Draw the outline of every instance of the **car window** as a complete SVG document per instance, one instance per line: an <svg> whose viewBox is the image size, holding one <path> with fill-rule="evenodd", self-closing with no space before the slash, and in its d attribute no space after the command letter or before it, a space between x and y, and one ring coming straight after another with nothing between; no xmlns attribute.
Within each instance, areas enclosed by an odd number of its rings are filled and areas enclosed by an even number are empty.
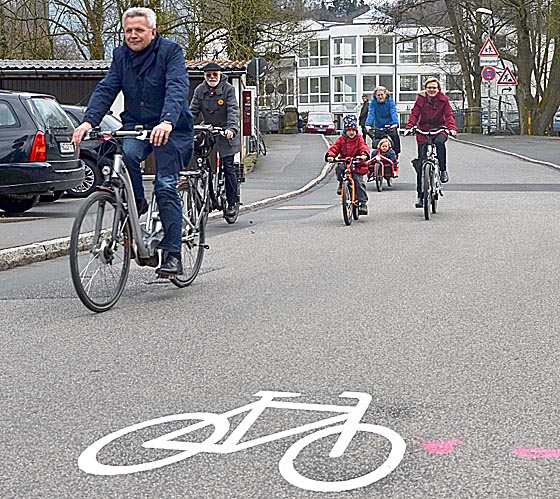
<svg viewBox="0 0 560 499"><path fill-rule="evenodd" d="M16 115L11 107L8 102L4 101L0 101L0 128L13 127L19 125L19 122Z"/></svg>
<svg viewBox="0 0 560 499"><path fill-rule="evenodd" d="M103 119L101 124L101 128L105 130L112 130L110 131L118 130L122 127L122 123L115 117L111 115L106 115Z"/></svg>
<svg viewBox="0 0 560 499"><path fill-rule="evenodd" d="M48 129L74 129L74 125L68 116L60 106L54 99L46 97L35 97L31 99L32 107Z"/></svg>
<svg viewBox="0 0 560 499"><path fill-rule="evenodd" d="M327 122L332 122L333 120L331 116L327 114L314 114L309 116L309 121L324 123Z"/></svg>

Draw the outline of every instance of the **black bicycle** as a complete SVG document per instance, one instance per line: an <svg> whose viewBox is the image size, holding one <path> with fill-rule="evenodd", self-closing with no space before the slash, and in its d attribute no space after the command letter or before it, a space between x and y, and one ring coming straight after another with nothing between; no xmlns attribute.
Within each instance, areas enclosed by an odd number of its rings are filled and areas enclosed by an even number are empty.
<svg viewBox="0 0 560 499"><path fill-rule="evenodd" d="M116 149L112 164L103 168L104 181L84 202L77 214L72 227L70 242L70 265L72 280L79 297L86 307L95 312L103 312L114 306L124 291L130 268L130 262L133 258L139 266L159 267L162 260L162 253L158 246L164 235L156 199L153 192L145 219L141 222L137 209L131 180L123 158L122 142L125 138L148 140L151 132L140 127L133 131L107 131L91 130L89 137L100 140L109 136ZM169 276L170 282L181 288L191 284L199 272L205 249L205 228L208 216L208 182L209 174L203 167L194 171L184 171L180 173L177 189L182 203L182 274Z"/></svg>
<svg viewBox="0 0 560 499"><path fill-rule="evenodd" d="M450 129L443 127L427 131L423 131L416 127L411 128L413 134L420 134L426 136L428 141L424 146L425 148L424 159L421 165L421 172L424 216L426 220L430 220L430 210L433 215L437 212L439 198L443 195L441 179L440 165L437 156L436 146L433 141L434 137L443 132L447 133Z"/></svg>

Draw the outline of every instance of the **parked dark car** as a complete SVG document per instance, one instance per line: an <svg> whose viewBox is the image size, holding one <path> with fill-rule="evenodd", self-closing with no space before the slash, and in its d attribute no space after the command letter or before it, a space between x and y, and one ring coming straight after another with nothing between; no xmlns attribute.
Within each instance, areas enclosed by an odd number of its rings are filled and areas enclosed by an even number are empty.
<svg viewBox="0 0 560 499"><path fill-rule="evenodd" d="M306 120L304 129L306 133L314 133L335 134L336 130L333 113L327 112L318 112L313 111L309 112Z"/></svg>
<svg viewBox="0 0 560 499"><path fill-rule="evenodd" d="M78 151L72 143L73 124L54 97L48 95L14 91L0 90L0 210L10 213L19 213L31 209L38 201L40 196L50 195L50 199L58 199L66 189L70 189L83 182L84 176L84 165L78 158Z"/></svg>
<svg viewBox="0 0 560 499"><path fill-rule="evenodd" d="M103 178L101 171L104 165L111 163L114 153L114 145L109 142L104 142L97 140L85 140L81 142L79 154L85 165L85 177L83 183L67 191L68 196L83 198L90 195L101 182ZM75 127L82 123L86 111L86 107L69 105L61 105L66 112L74 124ZM101 130L119 130L122 126L121 121L112 114L107 114L103 119L100 125Z"/></svg>

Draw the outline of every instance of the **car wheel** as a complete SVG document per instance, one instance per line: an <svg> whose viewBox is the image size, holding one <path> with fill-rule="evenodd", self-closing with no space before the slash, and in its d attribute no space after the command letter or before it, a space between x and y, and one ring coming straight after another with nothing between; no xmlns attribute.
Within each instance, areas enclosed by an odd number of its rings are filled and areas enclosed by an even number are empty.
<svg viewBox="0 0 560 499"><path fill-rule="evenodd" d="M84 181L71 189L67 190L67 194L71 197L80 198L88 197L96 188L101 182L101 173L95 162L89 159L83 159L85 167L84 177Z"/></svg>
<svg viewBox="0 0 560 499"><path fill-rule="evenodd" d="M5 197L0 197L0 209L9 214L12 213L21 213L27 211L32 208L38 203L40 195L35 195L30 198L18 199L9 198Z"/></svg>
<svg viewBox="0 0 560 499"><path fill-rule="evenodd" d="M39 201L42 202L52 202L56 201L61 198L65 191L55 191L51 194L45 195L40 195Z"/></svg>

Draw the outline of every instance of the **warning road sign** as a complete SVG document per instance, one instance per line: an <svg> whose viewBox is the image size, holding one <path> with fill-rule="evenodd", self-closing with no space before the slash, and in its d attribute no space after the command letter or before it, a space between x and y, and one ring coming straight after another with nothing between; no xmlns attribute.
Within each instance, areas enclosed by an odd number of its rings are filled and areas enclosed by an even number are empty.
<svg viewBox="0 0 560 499"><path fill-rule="evenodd" d="M518 85L518 83L515 77L511 71L508 67L506 67L497 82L498 85Z"/></svg>
<svg viewBox="0 0 560 499"><path fill-rule="evenodd" d="M479 56L484 57L484 56L488 57L492 56L496 57L500 55L499 54L494 44L490 38L488 38L485 43L481 49L479 53Z"/></svg>

